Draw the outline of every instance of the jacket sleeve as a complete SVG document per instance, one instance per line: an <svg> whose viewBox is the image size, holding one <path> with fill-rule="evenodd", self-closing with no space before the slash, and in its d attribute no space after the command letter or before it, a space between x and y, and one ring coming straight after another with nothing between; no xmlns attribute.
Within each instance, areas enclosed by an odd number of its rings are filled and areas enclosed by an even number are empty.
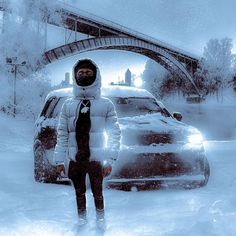
<svg viewBox="0 0 236 236"><path fill-rule="evenodd" d="M109 154L108 159L107 161L111 164L113 164L116 160L118 157L120 147L121 131L118 122L117 118L117 114L115 110L115 108L112 102L109 99L109 103L106 118L106 124L107 142L108 156Z"/></svg>
<svg viewBox="0 0 236 236"><path fill-rule="evenodd" d="M53 158L54 164L64 164L67 152L68 146L69 131L68 128L68 118L66 106L66 102L65 102L62 107L59 119L58 127L57 128L57 142L54 153L54 157Z"/></svg>

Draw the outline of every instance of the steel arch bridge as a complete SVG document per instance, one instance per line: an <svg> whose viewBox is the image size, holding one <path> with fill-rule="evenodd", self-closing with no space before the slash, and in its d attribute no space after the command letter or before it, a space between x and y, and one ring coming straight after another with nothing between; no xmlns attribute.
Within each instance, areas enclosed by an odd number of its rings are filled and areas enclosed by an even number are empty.
<svg viewBox="0 0 236 236"><path fill-rule="evenodd" d="M45 50L42 56L41 60L38 61L38 68L41 68L42 64L46 65L60 59L74 55L83 52L95 50L104 50L113 49L130 51L135 53L139 53L152 59L161 65L173 74L180 76L190 81L197 93L200 95L199 91L192 78L193 73L196 71L199 59L201 59L192 54L156 39L136 31L113 22L86 12L57 0L54 10L48 13L47 9L42 8L43 14L42 22L44 23L45 27L44 32L45 42L47 41L47 25L53 25L65 29L65 40L64 45L58 47L50 50ZM0 11L4 11L4 14L11 14L11 8L8 9L8 5L0 1ZM87 39L82 39L78 40L78 33L88 37ZM75 35L73 42L71 42L71 36ZM68 38L67 37L67 32L69 33ZM45 43L45 48L47 48Z"/></svg>
<svg viewBox="0 0 236 236"><path fill-rule="evenodd" d="M181 75L188 79L191 82L197 93L199 93L198 89L195 84L190 74L184 65L169 53L165 50L153 44L146 42L142 40L130 37L112 36L105 36L107 37L102 37L86 39L77 41L67 44L61 46L50 50L45 52L42 58L42 64L46 65L55 61L61 59L78 54L83 52L97 50L109 50L114 49L119 50L123 50L141 54L150 58L162 65L162 66L173 74Z"/></svg>

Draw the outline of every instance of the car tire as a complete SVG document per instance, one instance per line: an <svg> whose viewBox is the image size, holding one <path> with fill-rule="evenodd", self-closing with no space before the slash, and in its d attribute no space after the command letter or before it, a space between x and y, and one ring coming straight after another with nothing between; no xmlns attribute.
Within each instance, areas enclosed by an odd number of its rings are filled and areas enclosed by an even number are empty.
<svg viewBox="0 0 236 236"><path fill-rule="evenodd" d="M200 187L201 187L205 186L208 182L210 175L210 166L208 161L205 157L204 160L204 176L205 178L202 182L201 180Z"/></svg>
<svg viewBox="0 0 236 236"><path fill-rule="evenodd" d="M203 187L207 185L210 175L210 166L208 161L207 158L204 157L204 158L202 162L202 166L204 177L205 177L204 180L200 181L201 182L197 181L193 181L192 183L185 184L183 185L184 189L188 189L187 190Z"/></svg>
<svg viewBox="0 0 236 236"><path fill-rule="evenodd" d="M210 175L210 166L208 161L207 158L204 157L202 164L203 173L205 178L203 179L205 180L203 180L199 182L200 181L195 181L189 184L184 185L184 188L187 189L191 189L203 187L207 185Z"/></svg>
<svg viewBox="0 0 236 236"><path fill-rule="evenodd" d="M34 150L34 175L35 181L39 182L48 183L55 183L57 179L56 170L56 168L52 165L49 162L46 157L46 155L43 147L40 141L38 140L35 141Z"/></svg>

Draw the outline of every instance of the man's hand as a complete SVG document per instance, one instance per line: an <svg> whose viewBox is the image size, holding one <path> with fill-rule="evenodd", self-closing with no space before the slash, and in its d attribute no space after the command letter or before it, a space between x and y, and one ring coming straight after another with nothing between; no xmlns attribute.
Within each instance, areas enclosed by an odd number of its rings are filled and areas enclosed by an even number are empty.
<svg viewBox="0 0 236 236"><path fill-rule="evenodd" d="M56 172L58 175L62 175L61 174L62 171L65 175L65 168L63 164L60 164L56 166Z"/></svg>
<svg viewBox="0 0 236 236"><path fill-rule="evenodd" d="M103 177L104 177L108 176L111 172L112 170L112 166L110 164L106 163L103 167Z"/></svg>

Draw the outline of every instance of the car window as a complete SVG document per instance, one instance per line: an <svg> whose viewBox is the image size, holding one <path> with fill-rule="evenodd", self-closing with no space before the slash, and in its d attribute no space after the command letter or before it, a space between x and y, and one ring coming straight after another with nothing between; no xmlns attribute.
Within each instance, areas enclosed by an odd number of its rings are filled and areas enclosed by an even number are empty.
<svg viewBox="0 0 236 236"><path fill-rule="evenodd" d="M52 98L49 98L46 102L40 115L41 116L49 117L49 115L52 111L52 110L55 106L55 104L58 99L59 98L54 97L50 97Z"/></svg>
<svg viewBox="0 0 236 236"><path fill-rule="evenodd" d="M66 99L67 98L61 97L63 98L53 97L48 100L47 100L43 109L40 116L44 116L48 118L55 118L59 116L61 109L62 105Z"/></svg>
<svg viewBox="0 0 236 236"><path fill-rule="evenodd" d="M118 117L122 117L133 116L149 114L154 113L160 113L165 116L169 116L158 104L155 99L151 98L137 97L129 97L125 98L115 97L110 97L114 104L115 105L118 116Z"/></svg>
<svg viewBox="0 0 236 236"><path fill-rule="evenodd" d="M50 118L54 118L59 117L61 110L63 104L67 98L63 97L61 98L59 98L56 104L55 105L55 106L51 114Z"/></svg>

